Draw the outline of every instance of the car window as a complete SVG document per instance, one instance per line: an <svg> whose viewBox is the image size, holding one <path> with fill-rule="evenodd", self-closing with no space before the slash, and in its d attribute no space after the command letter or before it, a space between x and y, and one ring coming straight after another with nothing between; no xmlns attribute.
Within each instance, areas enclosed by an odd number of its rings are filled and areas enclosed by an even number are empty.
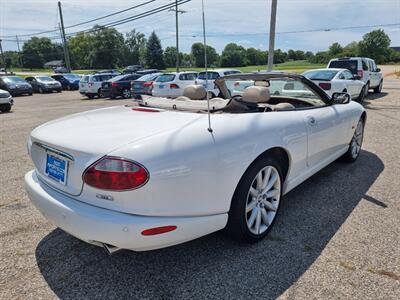
<svg viewBox="0 0 400 300"><path fill-rule="evenodd" d="M52 78L47 76L40 76L36 77L36 80L44 82L49 82L56 81Z"/></svg>
<svg viewBox="0 0 400 300"><path fill-rule="evenodd" d="M345 78L343 74L344 73L340 73L338 77L339 79L344 80Z"/></svg>
<svg viewBox="0 0 400 300"><path fill-rule="evenodd" d="M173 74L162 74L164 75L160 75L156 80L156 82L169 82L174 80L175 79L175 75Z"/></svg>
<svg viewBox="0 0 400 300"><path fill-rule="evenodd" d="M80 82L85 83L87 83L89 79L89 76L84 75L83 77L82 75L82 77L80 81Z"/></svg>
<svg viewBox="0 0 400 300"><path fill-rule="evenodd" d="M186 73L184 74L180 74L179 79L180 80L184 81L187 80L187 81L194 80L197 78L197 74L195 73Z"/></svg>
<svg viewBox="0 0 400 300"><path fill-rule="evenodd" d="M338 68L347 69L354 74L357 74L357 64L358 66L357 60L334 60L336 61L331 61L328 67L329 68Z"/></svg>
<svg viewBox="0 0 400 300"><path fill-rule="evenodd" d="M349 71L347 70L343 72L343 74L346 80L350 80L354 79L353 74Z"/></svg>
<svg viewBox="0 0 400 300"><path fill-rule="evenodd" d="M157 77L161 75L162 74L156 73L150 73L152 74L147 74L142 76L139 78L137 79L140 81L152 81L156 79Z"/></svg>
<svg viewBox="0 0 400 300"><path fill-rule="evenodd" d="M211 72L213 71L209 72L208 73L208 78L206 79L212 80L214 80L221 76L216 72ZM207 72L200 72L198 76L198 79L205 80L206 78L206 73Z"/></svg>
<svg viewBox="0 0 400 300"><path fill-rule="evenodd" d="M368 65L365 60L362 60L362 67L364 71L368 71Z"/></svg>
<svg viewBox="0 0 400 300"><path fill-rule="evenodd" d="M235 70L231 71L226 71L222 74L226 75L235 74L241 73L238 71L233 71Z"/></svg>
<svg viewBox="0 0 400 300"><path fill-rule="evenodd" d="M331 80L335 77L338 72L339 71L334 70L330 70L328 69L326 70L318 70L310 71L303 73L303 75L311 80L329 81Z"/></svg>

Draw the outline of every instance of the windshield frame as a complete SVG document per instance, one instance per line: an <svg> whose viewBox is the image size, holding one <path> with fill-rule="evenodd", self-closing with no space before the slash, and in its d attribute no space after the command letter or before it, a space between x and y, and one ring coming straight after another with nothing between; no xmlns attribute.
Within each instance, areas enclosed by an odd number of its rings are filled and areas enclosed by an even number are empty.
<svg viewBox="0 0 400 300"><path fill-rule="evenodd" d="M293 74L289 73L281 72L267 72L265 73L241 73L228 75L220 77L215 80L215 83L223 95L225 99L229 99L232 97L228 89L225 84L225 80L239 80L248 81L246 80L260 81L274 79L287 79L287 78L299 81L305 85L318 95L325 104L330 105L333 103L330 97L317 85L312 81L302 75Z"/></svg>

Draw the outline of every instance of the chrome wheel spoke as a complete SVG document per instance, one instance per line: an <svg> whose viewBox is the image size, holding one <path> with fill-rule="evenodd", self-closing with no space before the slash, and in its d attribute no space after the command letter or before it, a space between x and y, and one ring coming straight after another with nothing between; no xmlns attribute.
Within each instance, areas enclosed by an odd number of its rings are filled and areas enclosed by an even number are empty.
<svg viewBox="0 0 400 300"><path fill-rule="evenodd" d="M258 209L257 207L253 209L251 213L250 217L247 222L247 223L250 229L252 227L255 221L257 216Z"/></svg>
<svg viewBox="0 0 400 300"><path fill-rule="evenodd" d="M272 198L279 194L280 192L279 190L274 188L274 189L269 190L266 194L267 198Z"/></svg>
<svg viewBox="0 0 400 300"><path fill-rule="evenodd" d="M263 194L270 190L272 187L276 182L278 178L279 177L277 173L273 173L273 174L269 180L267 185L266 186L263 190Z"/></svg>
<svg viewBox="0 0 400 300"><path fill-rule="evenodd" d="M259 208L257 211L256 221L255 230L258 235L260 233L261 221L261 212Z"/></svg>
<svg viewBox="0 0 400 300"><path fill-rule="evenodd" d="M265 208L262 208L261 211L263 221L266 226L269 226L270 224L268 217L267 210L266 212Z"/></svg>
<svg viewBox="0 0 400 300"><path fill-rule="evenodd" d="M255 198L259 195L259 194L256 189L255 190L252 186L250 189L250 195Z"/></svg>
<svg viewBox="0 0 400 300"><path fill-rule="evenodd" d="M271 211L274 211L274 213L277 209L277 207L272 203L267 200L263 199L265 200L262 200L262 202L267 209Z"/></svg>
<svg viewBox="0 0 400 300"><path fill-rule="evenodd" d="M258 203L257 200L252 200L248 205L247 203L246 209L246 213L250 212L252 210L256 207L257 203Z"/></svg>

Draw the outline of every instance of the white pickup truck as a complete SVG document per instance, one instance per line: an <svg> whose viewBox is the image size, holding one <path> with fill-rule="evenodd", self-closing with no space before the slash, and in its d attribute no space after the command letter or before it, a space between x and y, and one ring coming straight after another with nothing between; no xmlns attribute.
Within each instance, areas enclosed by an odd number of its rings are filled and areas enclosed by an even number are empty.
<svg viewBox="0 0 400 300"><path fill-rule="evenodd" d="M9 112L14 102L13 98L12 97L9 92L4 90L0 89L0 111L5 112Z"/></svg>

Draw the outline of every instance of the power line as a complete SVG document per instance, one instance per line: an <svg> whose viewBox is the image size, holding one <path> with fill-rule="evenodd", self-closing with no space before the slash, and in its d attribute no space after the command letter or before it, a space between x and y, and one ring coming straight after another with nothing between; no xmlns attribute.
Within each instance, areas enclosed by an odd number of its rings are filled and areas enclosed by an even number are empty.
<svg viewBox="0 0 400 300"><path fill-rule="evenodd" d="M157 0L149 0L149 1L130 7L113 13L100 17L86 21L79 23L67 26L64 28L71 28L75 27L89 23L102 19L112 16L131 10L148 4ZM17 36L21 37L25 37L41 35L43 34L56 32L59 30L56 29L52 30L48 30L34 33L26 34L21 34ZM3 36L3 38L10 38L14 36L12 36Z"/></svg>

